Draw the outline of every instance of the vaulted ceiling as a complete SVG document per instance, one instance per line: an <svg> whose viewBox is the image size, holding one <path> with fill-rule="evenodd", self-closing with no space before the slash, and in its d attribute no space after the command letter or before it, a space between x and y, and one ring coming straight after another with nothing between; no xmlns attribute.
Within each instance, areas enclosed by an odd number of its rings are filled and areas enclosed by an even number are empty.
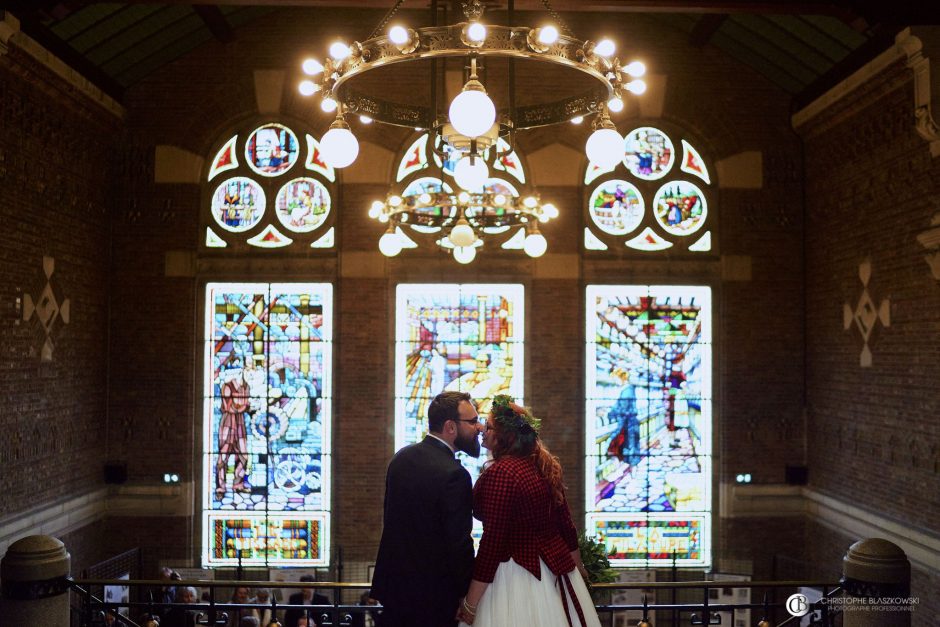
<svg viewBox="0 0 940 627"><path fill-rule="evenodd" d="M812 2L717 0L682 2L675 0L559 0L549 3L532 0L516 0L514 9L546 11L546 3L563 15L566 11L643 13L674 31L686 32L691 46L714 46L756 70L799 101L808 101L887 47L901 26L937 22L932 12L904 2ZM225 42L237 40L239 28L290 5L323 8L390 8L394 3L375 0L215 0L211 3L157 2L106 3L77 0L15 0L1 4L21 21L23 30L119 101L124 89L142 80L158 68L214 38ZM490 9L506 8L507 0L484 2ZM420 0L406 4L406 8L427 8L429 0Z"/></svg>

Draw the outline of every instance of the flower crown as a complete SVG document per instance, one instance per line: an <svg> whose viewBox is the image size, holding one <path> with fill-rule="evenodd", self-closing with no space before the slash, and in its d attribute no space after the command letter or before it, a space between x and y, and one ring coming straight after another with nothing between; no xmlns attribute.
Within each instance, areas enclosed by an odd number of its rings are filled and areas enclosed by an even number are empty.
<svg viewBox="0 0 940 627"><path fill-rule="evenodd" d="M523 433L530 431L537 434L541 425L541 420L533 416L529 409L522 407L522 413L513 408L512 398L507 395L496 395L493 400L491 409L494 420L503 428L518 431Z"/></svg>

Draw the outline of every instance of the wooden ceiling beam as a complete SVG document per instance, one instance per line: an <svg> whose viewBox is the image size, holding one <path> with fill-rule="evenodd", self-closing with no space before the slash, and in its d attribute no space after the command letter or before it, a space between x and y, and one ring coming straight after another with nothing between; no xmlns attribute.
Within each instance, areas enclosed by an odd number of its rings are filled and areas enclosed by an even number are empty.
<svg viewBox="0 0 940 627"><path fill-rule="evenodd" d="M728 18L728 14L706 14L701 17L695 25L689 37L689 42L692 47L700 48L707 44L715 33Z"/></svg>
<svg viewBox="0 0 940 627"><path fill-rule="evenodd" d="M235 40L235 34L233 29L226 19L219 6L215 5L193 5L193 10L202 20L216 39L223 43L229 43Z"/></svg>

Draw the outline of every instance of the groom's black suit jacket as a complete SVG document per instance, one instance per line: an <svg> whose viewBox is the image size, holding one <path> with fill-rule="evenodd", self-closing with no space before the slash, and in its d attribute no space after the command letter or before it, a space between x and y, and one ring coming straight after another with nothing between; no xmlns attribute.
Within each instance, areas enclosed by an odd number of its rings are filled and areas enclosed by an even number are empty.
<svg viewBox="0 0 940 627"><path fill-rule="evenodd" d="M372 597L378 599L385 608L386 624L413 624L417 627L435 627L453 624L459 600L467 593L473 567L472 524L472 492L470 476L444 442L428 436L422 442L405 447L394 456L387 470L383 530L373 578ZM393 620L402 615L407 620Z"/></svg>

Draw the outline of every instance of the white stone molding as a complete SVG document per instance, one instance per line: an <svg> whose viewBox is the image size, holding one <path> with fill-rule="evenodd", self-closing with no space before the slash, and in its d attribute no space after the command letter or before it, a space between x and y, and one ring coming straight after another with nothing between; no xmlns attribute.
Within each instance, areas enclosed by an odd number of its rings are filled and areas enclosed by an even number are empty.
<svg viewBox="0 0 940 627"><path fill-rule="evenodd" d="M932 275L936 280L940 281L940 211L933 216L929 229L917 235L917 241L929 251L924 257L930 269Z"/></svg>
<svg viewBox="0 0 940 627"><path fill-rule="evenodd" d="M843 306L843 321L844 329L848 330L854 322L864 342L860 357L860 367L871 367L873 359L869 344L869 340L879 320L885 328L890 326L890 299L883 299L878 307L869 294L868 285L871 274L871 263L869 259L860 263L858 273L863 286L862 292L854 309L846 302Z"/></svg>
<svg viewBox="0 0 940 627"><path fill-rule="evenodd" d="M49 535L59 537L93 523L105 516L108 488L102 488L76 497L72 497L16 514L0 521L0 555L4 555L10 544L24 537L35 535Z"/></svg>

